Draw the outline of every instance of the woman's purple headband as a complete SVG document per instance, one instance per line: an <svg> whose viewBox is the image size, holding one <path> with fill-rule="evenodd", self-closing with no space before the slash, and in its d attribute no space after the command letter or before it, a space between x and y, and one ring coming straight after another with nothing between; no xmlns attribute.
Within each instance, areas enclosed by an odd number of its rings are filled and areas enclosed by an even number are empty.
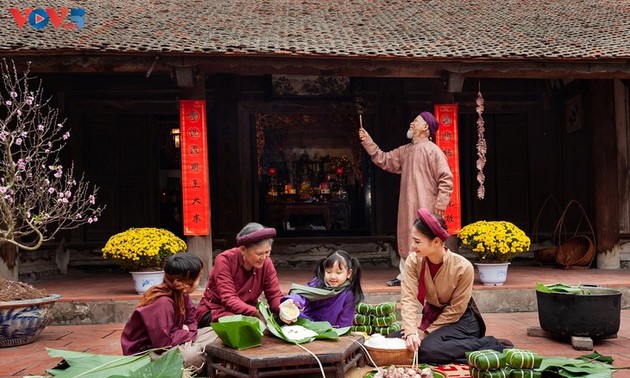
<svg viewBox="0 0 630 378"><path fill-rule="evenodd" d="M450 236L447 230L442 227L436 217L430 212L425 208L421 208L417 210L418 218L438 237L443 241L446 241Z"/></svg>
<svg viewBox="0 0 630 378"><path fill-rule="evenodd" d="M237 237L236 241L238 246L246 246L250 245L255 244L264 240L272 238L276 236L276 230L273 228L262 228L240 237Z"/></svg>

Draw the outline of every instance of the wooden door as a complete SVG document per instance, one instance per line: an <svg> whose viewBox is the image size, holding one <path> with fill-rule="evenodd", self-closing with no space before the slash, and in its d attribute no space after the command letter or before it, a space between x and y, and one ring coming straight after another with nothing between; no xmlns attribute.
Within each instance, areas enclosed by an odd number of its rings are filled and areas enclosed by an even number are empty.
<svg viewBox="0 0 630 378"><path fill-rule="evenodd" d="M156 173L157 153L151 126L146 115L108 114L85 114L79 125L81 132L82 167L91 183L99 186L98 203L107 206L99 222L85 229L85 241L101 241L118 232L131 227L159 226L158 205L158 197L159 191Z"/></svg>
<svg viewBox="0 0 630 378"><path fill-rule="evenodd" d="M527 114L520 114L484 114L485 126L485 135L487 143L486 165L483 170L485 177L485 198L480 200L477 196L477 190L479 186L476 167L477 155L476 145L477 141L477 132L475 127L460 128L461 140L460 144L461 148L462 206L463 223L465 224L478 220L504 220L512 222L523 229L528 231L530 222L530 196L528 186L529 176L528 153L529 155ZM476 125L477 115L466 114L461 116L462 120L461 125Z"/></svg>

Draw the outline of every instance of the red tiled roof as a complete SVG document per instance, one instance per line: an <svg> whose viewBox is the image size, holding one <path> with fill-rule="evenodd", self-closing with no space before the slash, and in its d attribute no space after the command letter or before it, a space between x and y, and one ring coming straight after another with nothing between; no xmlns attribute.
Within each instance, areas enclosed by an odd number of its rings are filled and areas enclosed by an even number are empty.
<svg viewBox="0 0 630 378"><path fill-rule="evenodd" d="M240 0L178 1L156 0L91 0L82 2L53 0L39 3L46 8L81 7L85 9L85 26L77 30L54 28L51 24L38 31L27 23L20 30L8 9L14 7L22 11L29 2L11 0L0 9L0 54L9 56L33 53L119 53L221 55L402 58L421 59L475 59L502 60L506 58L547 59L630 59L630 0L564 0L554 1L526 0L373 0Z"/></svg>

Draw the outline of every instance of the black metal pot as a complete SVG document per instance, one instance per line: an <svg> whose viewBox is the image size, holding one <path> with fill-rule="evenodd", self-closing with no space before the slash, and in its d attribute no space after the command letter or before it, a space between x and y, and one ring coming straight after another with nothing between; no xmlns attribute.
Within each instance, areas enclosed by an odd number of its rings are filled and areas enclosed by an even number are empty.
<svg viewBox="0 0 630 378"><path fill-rule="evenodd" d="M595 287L589 287L590 295L578 295L563 293L544 293L536 290L540 326L543 330L562 337L576 336L584 336L596 339L614 335L620 330L621 292L617 290Z"/></svg>

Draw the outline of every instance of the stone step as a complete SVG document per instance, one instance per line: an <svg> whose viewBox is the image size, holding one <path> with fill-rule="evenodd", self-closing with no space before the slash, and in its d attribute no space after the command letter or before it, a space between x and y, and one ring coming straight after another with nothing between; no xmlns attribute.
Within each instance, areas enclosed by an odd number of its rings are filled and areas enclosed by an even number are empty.
<svg viewBox="0 0 630 378"><path fill-rule="evenodd" d="M125 322L141 298L134 290L131 275L124 272L108 272L99 273L71 272L67 275L33 282L34 286L62 296L53 308L55 324L101 324L115 322ZM513 262L508 271L508 278L504 286L482 286L475 281L473 296L482 313L537 312L537 302L535 290L535 282L552 283L560 282L571 285L584 284L594 284L622 291L621 309L630 309L630 282L628 278L628 270L602 270L598 269L578 270L568 270L526 265ZM378 267L366 265L362 270L361 282L367 303L399 302L400 287L390 287L385 285L386 281L392 278L398 273L398 269L390 266ZM312 269L285 267L277 269L281 290L287 293L292 283L306 283L312 276ZM191 297L198 302L204 290L199 289Z"/></svg>
<svg viewBox="0 0 630 378"><path fill-rule="evenodd" d="M54 323L59 325L82 324L103 324L115 322L125 322L138 303L139 299L118 299L89 301L85 300L58 301L53 308ZM506 289L504 290L473 290L473 297L482 313L497 313L530 312L538 311L535 290L531 289ZM365 303L374 304L388 302L399 302L400 297L398 289L391 291L365 292ZM630 283L628 287L615 287L622 291L621 309L630 309ZM198 302L198 295L193 301Z"/></svg>

